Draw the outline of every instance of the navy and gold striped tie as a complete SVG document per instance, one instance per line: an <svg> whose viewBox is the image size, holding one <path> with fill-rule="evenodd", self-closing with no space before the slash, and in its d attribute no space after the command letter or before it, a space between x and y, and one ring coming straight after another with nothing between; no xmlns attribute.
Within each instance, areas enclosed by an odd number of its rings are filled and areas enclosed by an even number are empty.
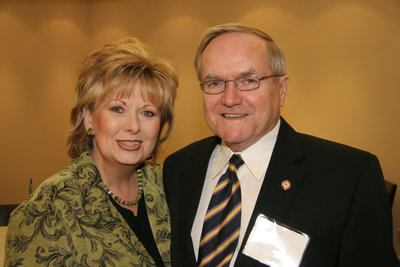
<svg viewBox="0 0 400 267"><path fill-rule="evenodd" d="M241 196L240 183L236 174L238 168L244 163L240 155L235 154L230 158L227 171L219 180L217 185L214 190L204 221L199 249L198 266L227 266L231 260L237 245L240 231L241 209Z"/></svg>

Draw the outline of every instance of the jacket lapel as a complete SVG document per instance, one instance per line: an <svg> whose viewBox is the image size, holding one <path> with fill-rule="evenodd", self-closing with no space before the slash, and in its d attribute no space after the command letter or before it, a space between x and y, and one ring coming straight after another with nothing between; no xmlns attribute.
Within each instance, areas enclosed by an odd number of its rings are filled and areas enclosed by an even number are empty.
<svg viewBox="0 0 400 267"><path fill-rule="evenodd" d="M162 185L159 181L162 181L161 175L161 171L162 170L158 171L159 169L150 165L143 168L146 178L144 182L144 189L143 187L145 197L147 214L152 233L157 247L159 251L160 255L166 266L170 265L170 235L171 231L170 226L170 218L168 209Z"/></svg>
<svg viewBox="0 0 400 267"><path fill-rule="evenodd" d="M286 211L295 195L303 180L305 171L302 164L297 164L304 156L300 145L297 140L296 133L281 117L281 124L277 139L262 187L259 194L255 207L246 232L241 248L243 250L250 233L253 228L258 215L262 214L278 221L282 220Z"/></svg>
<svg viewBox="0 0 400 267"><path fill-rule="evenodd" d="M197 153L192 155L190 160L191 160L190 168L186 168L184 175L181 176L182 180L180 182L180 192L183 192L183 197L179 200L184 201L183 205L184 215L182 219L184 220L182 225L186 228L181 231L190 237L184 239L188 242L184 245L186 246L188 255L193 254L194 259L192 240L190 236L191 230L197 210L201 195L209 161L212 153L215 147L221 140L215 136L205 140L200 149ZM192 182L188 182L189 179Z"/></svg>

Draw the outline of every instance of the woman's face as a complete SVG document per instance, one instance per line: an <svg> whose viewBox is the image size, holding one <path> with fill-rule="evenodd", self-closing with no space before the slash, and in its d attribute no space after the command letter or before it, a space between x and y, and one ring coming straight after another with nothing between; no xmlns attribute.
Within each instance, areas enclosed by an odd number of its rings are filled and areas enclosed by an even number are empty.
<svg viewBox="0 0 400 267"><path fill-rule="evenodd" d="M109 167L122 166L137 166L148 158L154 150L160 130L160 119L161 117L159 109L152 103L142 98L140 87L145 85L139 81L133 84L133 89L130 97L122 98L116 98L112 97L108 98L97 106L93 113L86 109L84 110L85 118L85 125L86 129L93 128L94 132L93 147L92 155L96 164L99 168L104 170Z"/></svg>

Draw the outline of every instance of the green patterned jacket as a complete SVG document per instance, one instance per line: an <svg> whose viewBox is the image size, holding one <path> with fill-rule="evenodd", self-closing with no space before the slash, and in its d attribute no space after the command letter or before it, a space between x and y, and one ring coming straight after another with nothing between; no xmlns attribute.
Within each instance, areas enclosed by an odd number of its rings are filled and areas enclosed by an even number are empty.
<svg viewBox="0 0 400 267"><path fill-rule="evenodd" d="M104 190L99 184L101 180L99 173L88 151L72 160L68 167L59 173L52 176L42 183L29 198L22 203L11 215L6 241L5 266L9 267L16 266L155 266L155 263L113 204ZM153 235L161 256L166 266L170 266L170 219L162 183L162 170L160 165L152 165L146 164L143 168L144 193L147 211Z"/></svg>

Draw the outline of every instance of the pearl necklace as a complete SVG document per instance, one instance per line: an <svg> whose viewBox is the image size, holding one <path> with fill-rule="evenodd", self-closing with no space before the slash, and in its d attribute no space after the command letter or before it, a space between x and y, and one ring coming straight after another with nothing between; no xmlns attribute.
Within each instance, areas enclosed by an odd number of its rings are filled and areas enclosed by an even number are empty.
<svg viewBox="0 0 400 267"><path fill-rule="evenodd" d="M142 180L143 174L141 169L139 169L137 170L138 178L138 194L136 199L131 201L122 200L121 198L116 195L108 188L107 184L103 181L100 182L100 183L106 191L109 196L115 201L120 204L130 206L136 205L140 200L142 197L143 188L143 184Z"/></svg>

